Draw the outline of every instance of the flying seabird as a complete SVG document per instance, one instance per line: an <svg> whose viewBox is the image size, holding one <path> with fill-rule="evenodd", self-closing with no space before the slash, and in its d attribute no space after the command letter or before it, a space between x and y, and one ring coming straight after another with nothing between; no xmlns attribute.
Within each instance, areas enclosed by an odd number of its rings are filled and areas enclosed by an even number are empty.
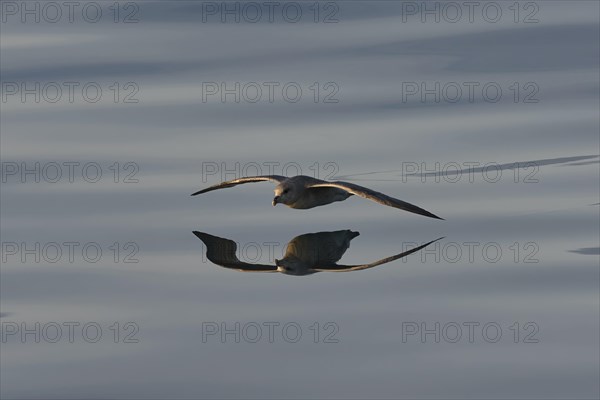
<svg viewBox="0 0 600 400"><path fill-rule="evenodd" d="M275 196L272 202L273 206L279 203L284 204L291 208L298 209L307 209L332 203L338 201L342 201L353 195L369 199L381 204L437 219L444 219L419 207L376 191L351 183L338 181L330 182L303 175L288 177L276 175L266 175L262 176L245 177L223 182L193 193L192 196L219 189L232 187L244 183L267 181L276 182Z"/></svg>

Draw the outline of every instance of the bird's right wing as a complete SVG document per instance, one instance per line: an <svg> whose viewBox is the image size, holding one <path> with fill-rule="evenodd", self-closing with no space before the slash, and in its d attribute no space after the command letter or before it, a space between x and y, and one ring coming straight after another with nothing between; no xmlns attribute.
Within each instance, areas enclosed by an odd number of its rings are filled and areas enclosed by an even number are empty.
<svg viewBox="0 0 600 400"><path fill-rule="evenodd" d="M212 262L223 267L244 272L277 272L277 267L273 265L253 264L240 261L235 254L237 248L237 244L231 240L218 237L203 232L193 231L194 235L204 242L207 248L207 258Z"/></svg>
<svg viewBox="0 0 600 400"><path fill-rule="evenodd" d="M371 189L358 185L346 182L337 181L335 182L327 182L311 184L309 188L330 187L341 189L347 192L376 202L380 204L400 209L432 218L443 220L444 219L413 204L397 199Z"/></svg>
<svg viewBox="0 0 600 400"><path fill-rule="evenodd" d="M261 176L245 177L223 182L209 187L191 194L193 196L215 190L219 189L232 187L241 184L245 183L267 181L271 181L279 183L288 178L277 175L264 175L266 176Z"/></svg>
<svg viewBox="0 0 600 400"><path fill-rule="evenodd" d="M345 265L333 264L325 266L320 266L313 269L320 272L344 272L362 270L370 268L397 260L407 256L422 249L439 240L443 239L443 237L434 240L429 242L422 245L399 254L376 261L368 264L356 265Z"/></svg>

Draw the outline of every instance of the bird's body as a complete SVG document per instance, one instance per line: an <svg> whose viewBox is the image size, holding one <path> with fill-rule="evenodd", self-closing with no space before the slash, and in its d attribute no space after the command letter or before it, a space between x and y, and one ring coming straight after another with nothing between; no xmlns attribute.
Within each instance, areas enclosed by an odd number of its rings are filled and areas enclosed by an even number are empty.
<svg viewBox="0 0 600 400"><path fill-rule="evenodd" d="M337 188L315 188L306 191L304 195L293 203L285 204L287 206L294 209L308 209L325 205L344 200L353 195Z"/></svg>
<svg viewBox="0 0 600 400"><path fill-rule="evenodd" d="M192 196L219 189L231 187L244 183L267 181L272 181L277 183L272 204L274 206L280 203L295 209L308 209L344 200L353 195L369 199L381 204L437 219L442 219L434 214L414 205L358 185L346 182L330 182L303 175L299 175L292 177L287 177L275 175L246 177L224 182L193 193Z"/></svg>
<svg viewBox="0 0 600 400"><path fill-rule="evenodd" d="M342 201L353 195L352 194L339 188L329 187L311 187L311 185L326 183L326 181L302 175L291 177L277 186L281 186L280 197L284 190L289 187L304 188L297 197L293 198L293 202L287 203L280 202L293 209L308 209L329 204L333 202ZM277 193L277 189L274 191ZM275 202L279 203L280 201Z"/></svg>
<svg viewBox="0 0 600 400"><path fill-rule="evenodd" d="M331 265L337 263L342 257L350 245L350 241L360 233L349 230L340 230L342 231L312 233L304 234L296 237L287 244L284 256L281 260L276 260L276 264L280 269L284 268L295 270L310 269L318 265Z"/></svg>

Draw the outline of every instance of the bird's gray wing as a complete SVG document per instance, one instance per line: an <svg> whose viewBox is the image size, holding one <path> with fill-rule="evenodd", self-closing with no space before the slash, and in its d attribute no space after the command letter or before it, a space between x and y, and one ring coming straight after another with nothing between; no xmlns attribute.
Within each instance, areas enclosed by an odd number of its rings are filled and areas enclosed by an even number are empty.
<svg viewBox="0 0 600 400"><path fill-rule="evenodd" d="M241 184L245 183L267 181L271 181L279 183L287 178L287 177L276 175L264 175L266 176L261 176L245 177L223 182L209 187L191 194L193 196L215 190L219 189L232 187Z"/></svg>
<svg viewBox="0 0 600 400"><path fill-rule="evenodd" d="M277 272L277 267L273 265L253 264L240 261L235 254L237 248L237 244L231 240L211 235L203 232L193 231L193 232L199 239L203 241L207 248L207 258L212 262L223 267L244 272Z"/></svg>
<svg viewBox="0 0 600 400"><path fill-rule="evenodd" d="M443 237L434 240L429 242L422 245L399 254L376 261L368 264L356 265L342 265L336 264L320 266L313 269L320 272L344 272L362 270L370 268L397 260L407 256L422 249L439 240L443 239Z"/></svg>
<svg viewBox="0 0 600 400"><path fill-rule="evenodd" d="M391 197L379 192L351 183L337 181L335 182L317 183L309 186L310 188L327 187L333 187L344 190L350 193L364 198L369 199L381 204L429 217L443 220L444 219L419 207L404 201Z"/></svg>

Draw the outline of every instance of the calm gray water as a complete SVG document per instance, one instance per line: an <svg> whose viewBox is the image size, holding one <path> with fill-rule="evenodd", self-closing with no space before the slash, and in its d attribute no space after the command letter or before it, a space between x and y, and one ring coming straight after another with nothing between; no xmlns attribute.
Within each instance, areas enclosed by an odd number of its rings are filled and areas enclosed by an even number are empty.
<svg viewBox="0 0 600 400"><path fill-rule="evenodd" d="M471 10L465 3L383 1L281 2L276 5L187 1L81 2L72 9L58 3L2 1L1 48L2 265L1 272L1 397L10 398L599 398L599 383L599 174L599 2L593 1L482 2ZM293 276L276 273L244 273L220 267L208 260L205 247L192 230L236 241L239 261L269 265L282 258L287 243L301 234L347 230L360 232L338 263L348 265L370 263L441 237L445 238L402 259L362 271ZM356 198L306 211L271 206L273 184L254 183L192 197L188 194L223 180L258 174L298 175L353 182L418 205L447 219L441 222Z"/></svg>

